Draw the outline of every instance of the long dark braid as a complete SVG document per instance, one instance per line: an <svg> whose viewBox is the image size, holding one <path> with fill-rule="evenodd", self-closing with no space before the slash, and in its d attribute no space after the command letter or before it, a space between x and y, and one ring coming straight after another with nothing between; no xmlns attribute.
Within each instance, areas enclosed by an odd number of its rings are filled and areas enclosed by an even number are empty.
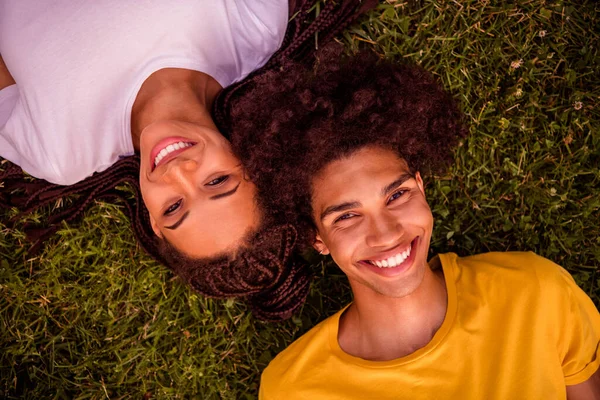
<svg viewBox="0 0 600 400"><path fill-rule="evenodd" d="M75 223L95 200L114 202L125 205L124 212L131 221L134 233L139 243L152 257L172 270L196 290L209 297L224 298L235 296L246 297L254 314L262 319L278 320L287 318L301 306L308 292L310 280L310 273L294 250L296 241L294 228L284 223L263 228L237 259L224 258L207 260L191 260L181 255L154 234L147 211L143 203L139 186L139 157L135 156L121 159L108 169L70 186L55 185L45 181L27 177L19 167L5 161L0 167L0 204L5 210L12 207L18 208L21 216L64 199L63 206L46 213L47 218L42 226L27 224L22 228L33 242L30 252L35 252L60 226L61 222ZM242 88L254 82L255 77L280 67L288 60L305 61L314 51L314 36L318 32L321 44L341 31L361 13L377 4L377 0L342 0L338 3L329 0L315 19L311 21L309 11L313 5L313 0L298 0L296 16L288 25L282 46L264 67L253 73L244 80L223 90L214 103L213 117L220 130L227 136L230 101ZM0 217L5 225L13 226L19 216L8 219L8 212L1 212ZM127 185L130 190L117 187Z"/></svg>
<svg viewBox="0 0 600 400"><path fill-rule="evenodd" d="M157 241L151 227L148 213L143 204L138 182L139 166L139 156L123 158L102 173L97 173L86 179L70 186L55 185L43 180L26 177L18 166L6 162L7 167L0 173L0 181L3 185L0 189L0 205L4 208L16 207L19 211L18 215L10 219L3 215L3 223L11 227L21 217L45 206L52 205L62 199L66 204L49 212L43 227L28 223L21 227L33 244L28 253L35 253L43 243L47 239L59 229L61 222L73 223L81 217L85 210L97 200L112 202L118 202L125 205L124 212L132 223L136 235L143 248L162 262L162 257L152 251L156 246ZM117 187L127 184L131 191Z"/></svg>

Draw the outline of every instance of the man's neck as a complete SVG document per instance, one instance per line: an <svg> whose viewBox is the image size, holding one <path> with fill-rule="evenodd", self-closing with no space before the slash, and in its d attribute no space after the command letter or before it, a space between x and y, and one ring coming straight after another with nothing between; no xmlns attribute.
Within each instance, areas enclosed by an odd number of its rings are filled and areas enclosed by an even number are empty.
<svg viewBox="0 0 600 400"><path fill-rule="evenodd" d="M377 361L387 361L406 356L427 345L441 326L445 316L447 307L447 293L442 269L434 271L427 268L421 285L412 294L399 298L393 298L385 296L351 282L354 294L354 302L342 316L339 329L338 340L341 347L348 354L368 360Z"/></svg>
<svg viewBox="0 0 600 400"><path fill-rule="evenodd" d="M134 148L139 149L139 140L141 133L145 127L155 122L163 120L174 120L197 123L214 127L210 113L213 101L222 88L218 82L208 75L197 71L183 69L167 68L155 72L145 80L136 97L131 114L131 132Z"/></svg>

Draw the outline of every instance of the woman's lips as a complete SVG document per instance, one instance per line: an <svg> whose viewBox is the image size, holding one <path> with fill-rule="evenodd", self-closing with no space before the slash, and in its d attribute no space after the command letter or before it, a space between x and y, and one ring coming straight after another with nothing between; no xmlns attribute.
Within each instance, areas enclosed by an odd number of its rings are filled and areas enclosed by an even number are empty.
<svg viewBox="0 0 600 400"><path fill-rule="evenodd" d="M179 143L191 144L193 146L197 143L193 142L186 138L180 137L168 137L160 141L155 145L150 153L150 158L149 162L152 170L153 170L159 165L169 161L175 157L182 152L186 150L191 146L188 146L174 150L170 151L162 157L155 166L155 161L158 155L169 146Z"/></svg>

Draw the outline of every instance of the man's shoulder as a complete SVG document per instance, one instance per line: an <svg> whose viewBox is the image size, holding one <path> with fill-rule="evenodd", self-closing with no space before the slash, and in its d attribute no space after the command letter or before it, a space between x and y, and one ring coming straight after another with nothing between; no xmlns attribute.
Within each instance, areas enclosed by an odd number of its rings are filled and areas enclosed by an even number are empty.
<svg viewBox="0 0 600 400"><path fill-rule="evenodd" d="M563 288L566 282L573 283L573 278L565 269L553 262L532 252L490 252L464 257L459 257L455 255L444 255L448 261L454 259L457 270L457 275L470 284L490 280L496 288L502 283L507 284L507 288L516 289L520 288L530 290L548 288Z"/></svg>
<svg viewBox="0 0 600 400"><path fill-rule="evenodd" d="M563 269L553 262L532 252L491 252L463 257L455 256L456 264L461 271L467 268L474 269L479 272L484 272L497 273L504 270L509 271L530 273L535 274L549 272L547 271L557 272Z"/></svg>
<svg viewBox="0 0 600 400"><path fill-rule="evenodd" d="M509 251L507 252L490 252L462 257L457 257L460 263L470 263L485 264L506 267L522 267L526 264L537 265L538 263L551 262L545 258L540 256L533 252L529 251L520 252L518 251Z"/></svg>
<svg viewBox="0 0 600 400"><path fill-rule="evenodd" d="M261 393L277 393L279 388L285 387L286 382L295 380L302 375L306 367L310 367L327 359L331 354L330 340L332 334L337 338L335 322L339 320L339 315L344 311L341 310L335 314L322 321L295 341L272 360L261 376Z"/></svg>

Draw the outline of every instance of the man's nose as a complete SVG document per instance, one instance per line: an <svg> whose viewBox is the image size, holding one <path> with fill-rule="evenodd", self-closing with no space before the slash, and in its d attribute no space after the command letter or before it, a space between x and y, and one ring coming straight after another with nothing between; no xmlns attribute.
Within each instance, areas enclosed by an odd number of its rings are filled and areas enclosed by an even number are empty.
<svg viewBox="0 0 600 400"><path fill-rule="evenodd" d="M366 236L366 244L371 247L378 247L385 248L392 247L398 244L404 233L403 227L400 221L388 213L382 213L371 218L368 228L369 230Z"/></svg>
<svg viewBox="0 0 600 400"><path fill-rule="evenodd" d="M198 162L192 159L185 160L174 160L168 164L166 169L162 177L165 183L173 185L179 185L182 190L193 190L197 185L197 176Z"/></svg>

